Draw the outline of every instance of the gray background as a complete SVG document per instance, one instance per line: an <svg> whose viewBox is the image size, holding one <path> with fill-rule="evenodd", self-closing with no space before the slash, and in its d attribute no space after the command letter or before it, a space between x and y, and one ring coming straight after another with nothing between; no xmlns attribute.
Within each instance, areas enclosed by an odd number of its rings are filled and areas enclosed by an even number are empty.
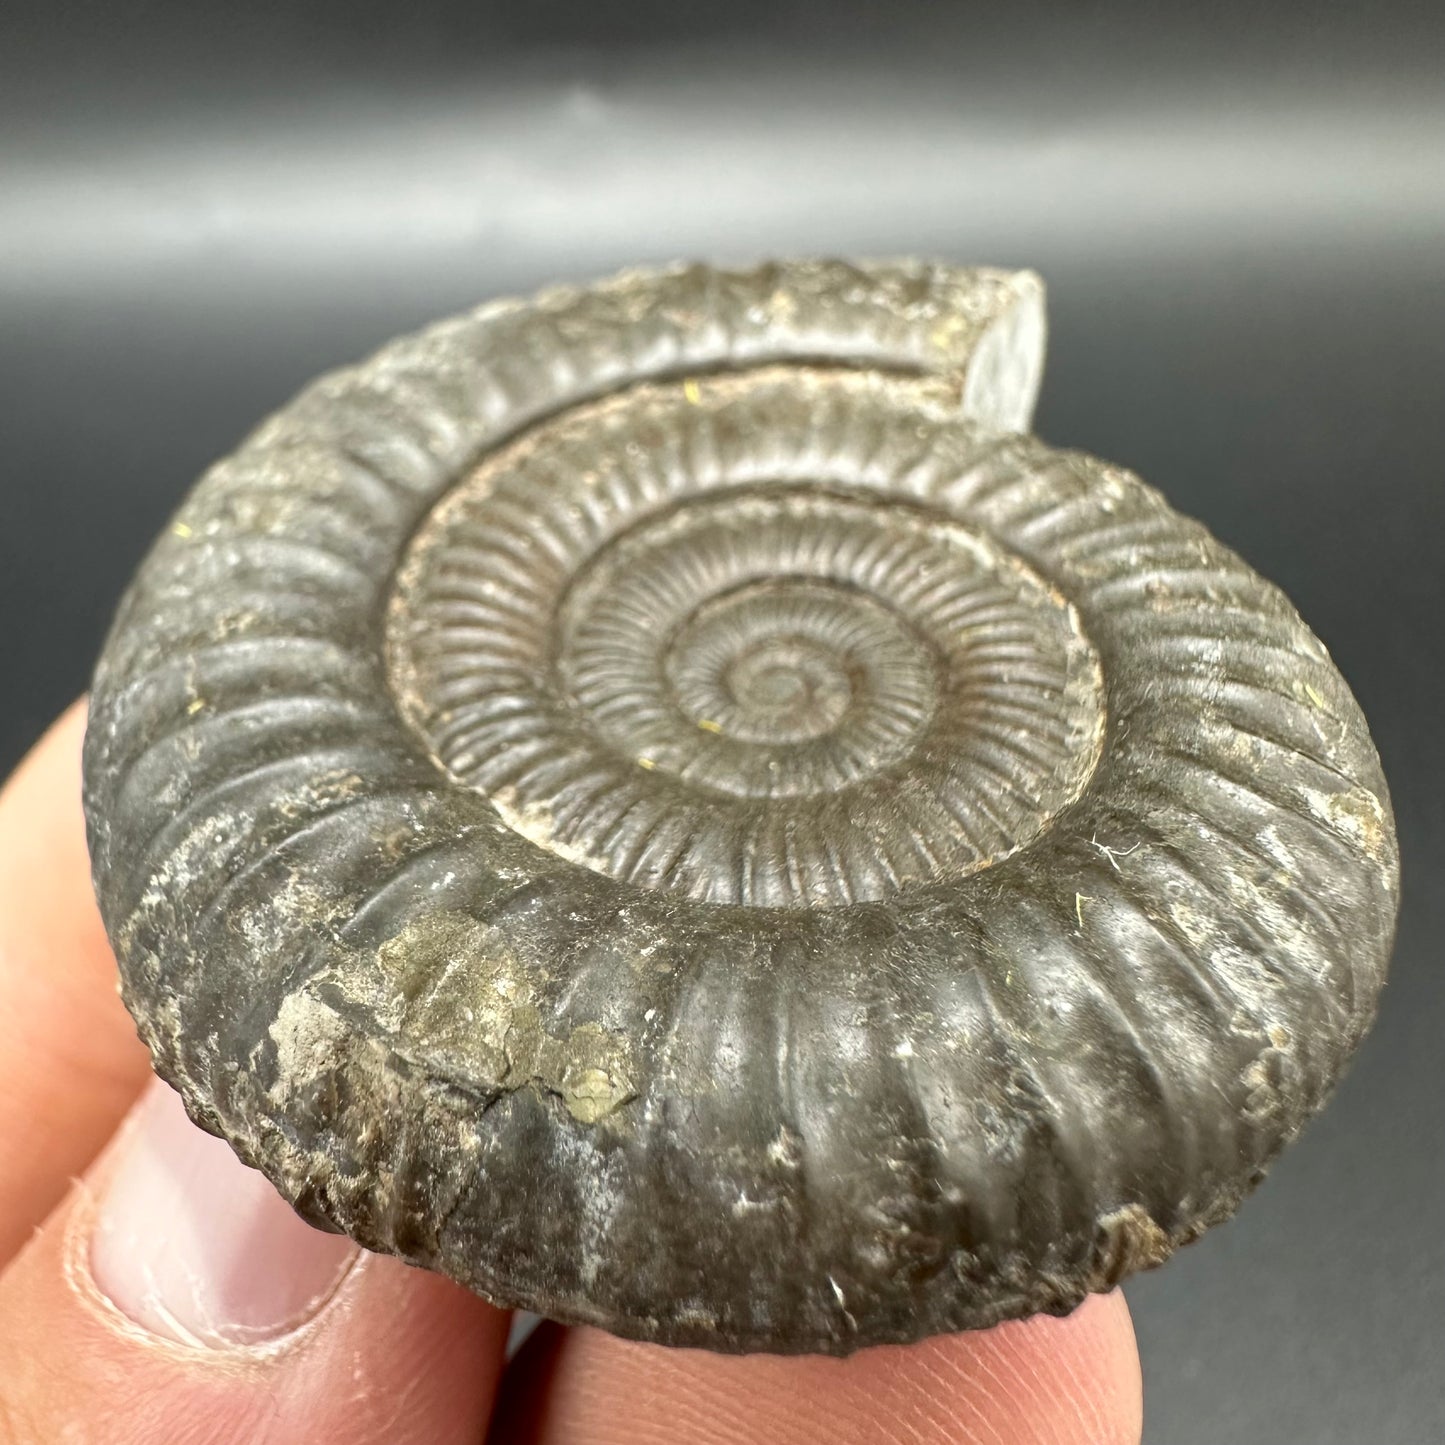
<svg viewBox="0 0 1445 1445"><path fill-rule="evenodd" d="M1337 1099L1237 1219L1130 1289L1146 1370L1147 1439L1153 1444L1420 1445L1445 1438L1445 1352L1435 1301L1445 1270L1440 1051L1445 999L1433 946L1442 933L1445 532L1445 111L1439 7L1313 5L1295 19L1228 4L1183 9L1086 3L992 7L648 0L562 4L135 4L92 8L5 0L0 33L0 769L78 692L122 582L194 474L317 370L364 353L395 332L489 296L643 260L752 258L775 252L912 253L1040 268L1051 285L1052 348L1038 430L1137 469L1286 588L1330 648L1370 716L1395 792L1407 878L1400 944L1380 1023Z"/></svg>

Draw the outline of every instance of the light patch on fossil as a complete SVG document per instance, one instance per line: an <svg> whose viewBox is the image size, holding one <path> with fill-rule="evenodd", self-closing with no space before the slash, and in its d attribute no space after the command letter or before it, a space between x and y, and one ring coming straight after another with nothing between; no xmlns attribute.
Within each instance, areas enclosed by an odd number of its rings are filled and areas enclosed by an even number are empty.
<svg viewBox="0 0 1445 1445"><path fill-rule="evenodd" d="M1384 807L1375 794L1362 787L1353 787L1340 792L1326 795L1310 793L1307 799L1312 810L1371 859L1382 860L1386 846L1387 825Z"/></svg>
<svg viewBox="0 0 1445 1445"><path fill-rule="evenodd" d="M574 1119L589 1125L608 1117L637 1094L638 1068L627 1040L591 1021L561 1033L545 1028L534 979L497 930L455 911L417 918L367 959L355 956L316 975L305 994L319 1005L329 994L372 1014L400 1056L420 1062L443 1076L508 1092L531 1084L558 1096ZM292 998L271 1030L279 1048L287 1048L289 1064L316 1058L326 1032Z"/></svg>

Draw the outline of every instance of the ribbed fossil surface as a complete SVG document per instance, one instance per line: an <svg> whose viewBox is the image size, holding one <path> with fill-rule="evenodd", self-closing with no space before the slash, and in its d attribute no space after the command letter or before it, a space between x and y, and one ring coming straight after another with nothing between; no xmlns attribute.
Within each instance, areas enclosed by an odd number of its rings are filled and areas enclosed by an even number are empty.
<svg viewBox="0 0 1445 1445"><path fill-rule="evenodd" d="M1043 356L1042 288L1029 273L809 262L730 272L692 266L492 305L408 337L310 387L202 478L133 581L97 671L86 754L86 800L97 889L140 1032L200 1123L225 1137L310 1218L458 1279L492 1299L641 1338L726 1350L837 1351L1070 1307L1224 1219L1329 1093L1373 1016L1393 933L1399 875L1387 791L1362 716L1327 654L1279 591L1127 471L1025 435Z"/></svg>

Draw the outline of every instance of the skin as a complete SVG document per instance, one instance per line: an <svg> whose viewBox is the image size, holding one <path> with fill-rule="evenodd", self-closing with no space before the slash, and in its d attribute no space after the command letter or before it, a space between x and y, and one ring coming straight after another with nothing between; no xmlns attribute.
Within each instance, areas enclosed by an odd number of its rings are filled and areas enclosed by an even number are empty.
<svg viewBox="0 0 1445 1445"><path fill-rule="evenodd" d="M591 1330L539 1329L509 1366L503 1362L509 1317L441 1278L363 1252L309 1318L261 1344L180 1344L131 1319L107 1297L91 1267L91 1243L112 1180L133 1146L125 1117L150 1085L148 1060L116 995L115 966L91 896L79 798L82 704L58 720L0 794L0 1254L0 1445L103 1441L108 1445L256 1445L303 1440L319 1445L447 1445L488 1441L520 1445L736 1445L756 1441L842 1445L1128 1445L1141 1439L1140 1371L1132 1328L1120 1294L1093 1298L1066 1320L1039 1318L988 1331L860 1352L847 1360L724 1356L638 1345ZM226 1152L214 1167L236 1171L238 1189L248 1172ZM151 1224L166 1244L167 1210Z"/></svg>

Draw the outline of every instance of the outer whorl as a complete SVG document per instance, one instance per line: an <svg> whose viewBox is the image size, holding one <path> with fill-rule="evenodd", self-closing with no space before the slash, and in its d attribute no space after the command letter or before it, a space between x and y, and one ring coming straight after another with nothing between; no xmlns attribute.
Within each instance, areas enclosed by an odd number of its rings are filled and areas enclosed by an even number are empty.
<svg viewBox="0 0 1445 1445"><path fill-rule="evenodd" d="M693 266L482 307L316 382L201 479L129 589L96 675L86 754L86 801L97 889L139 1030L198 1122L225 1137L309 1217L515 1305L641 1338L722 1349L837 1352L1071 1306L1224 1219L1327 1096L1372 1018L1394 930L1398 869L1387 792L1362 716L1324 650L1278 591L1127 471L1025 436L1043 355L1042 289L1034 276L907 264L792 263L733 273Z"/></svg>

